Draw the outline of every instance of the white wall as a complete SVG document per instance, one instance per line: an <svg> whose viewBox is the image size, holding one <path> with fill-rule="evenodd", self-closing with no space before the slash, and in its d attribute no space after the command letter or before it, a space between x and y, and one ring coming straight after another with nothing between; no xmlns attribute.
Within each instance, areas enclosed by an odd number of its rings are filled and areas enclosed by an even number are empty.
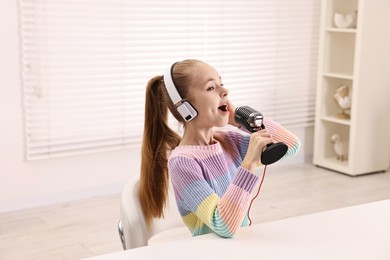
<svg viewBox="0 0 390 260"><path fill-rule="evenodd" d="M1 121L0 126L0 212L38 206L113 193L118 193L129 178L139 171L140 158L139 149L99 153L87 155L29 162L23 160L23 132L22 103L20 73L20 60L18 32L18 10L17 1L11 0L0 0L0 117ZM303 141L303 148L297 156L283 163L299 163L311 158L312 148L313 128L306 129L292 129Z"/></svg>
<svg viewBox="0 0 390 260"><path fill-rule="evenodd" d="M139 150L126 150L55 159L30 162L23 161L23 138L22 103L20 73L19 33L18 28L18 10L17 1L11 0L0 0L0 86L1 90L0 99L0 117L1 121L0 136L0 212L16 209L99 195L119 192L125 183L139 168Z"/></svg>

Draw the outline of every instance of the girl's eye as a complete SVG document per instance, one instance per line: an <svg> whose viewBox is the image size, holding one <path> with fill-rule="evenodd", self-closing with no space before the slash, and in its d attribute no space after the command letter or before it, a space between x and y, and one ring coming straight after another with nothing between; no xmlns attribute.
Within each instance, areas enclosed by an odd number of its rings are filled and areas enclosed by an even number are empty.
<svg viewBox="0 0 390 260"><path fill-rule="evenodd" d="M212 87L208 87L207 90L208 91L214 90L214 86L210 86Z"/></svg>

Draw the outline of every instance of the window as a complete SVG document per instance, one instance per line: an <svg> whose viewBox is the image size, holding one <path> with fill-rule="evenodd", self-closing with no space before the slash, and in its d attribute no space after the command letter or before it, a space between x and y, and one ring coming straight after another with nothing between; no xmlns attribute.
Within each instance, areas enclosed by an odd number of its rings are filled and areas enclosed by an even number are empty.
<svg viewBox="0 0 390 260"><path fill-rule="evenodd" d="M143 129L144 94L147 81L155 75L161 75L168 66L175 61L190 58L202 59L216 68L221 75L234 104L252 106L287 127L301 127L313 125L320 1L302 0L293 1L253 0L232 1L226 0L193 1L179 0L166 1L150 0L50 0L20 0L22 69L24 97L26 159L31 160L140 146Z"/></svg>

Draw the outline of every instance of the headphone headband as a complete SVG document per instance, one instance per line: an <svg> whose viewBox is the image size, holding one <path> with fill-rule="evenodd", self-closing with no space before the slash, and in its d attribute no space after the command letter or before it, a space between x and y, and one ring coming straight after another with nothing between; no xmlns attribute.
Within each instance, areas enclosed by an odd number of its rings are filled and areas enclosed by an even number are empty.
<svg viewBox="0 0 390 260"><path fill-rule="evenodd" d="M163 77L164 77L164 82L169 95L171 99L175 106L176 108L182 100L182 99L175 86L173 81L172 74L173 68L176 63L174 63L166 70Z"/></svg>
<svg viewBox="0 0 390 260"><path fill-rule="evenodd" d="M164 77L164 81L168 94L170 97L176 108L185 121L190 121L196 117L197 116L197 112L193 106L187 101L184 101L178 92L176 87L173 81L172 74L173 68L176 63L174 63L166 70L163 77Z"/></svg>

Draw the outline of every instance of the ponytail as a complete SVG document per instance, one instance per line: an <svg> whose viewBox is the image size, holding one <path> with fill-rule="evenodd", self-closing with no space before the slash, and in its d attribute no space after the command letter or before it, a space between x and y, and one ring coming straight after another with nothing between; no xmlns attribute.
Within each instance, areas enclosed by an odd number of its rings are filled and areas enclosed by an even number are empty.
<svg viewBox="0 0 390 260"><path fill-rule="evenodd" d="M149 227L153 218L159 218L163 217L163 211L165 207L167 198L169 182L167 160L168 162L168 152L176 147L179 143L181 139L179 135L169 128L167 123L168 119L168 108L170 100L162 81L161 76L156 76L149 81L146 89L145 114L144 130L141 153L140 196L141 205L147 226Z"/></svg>

